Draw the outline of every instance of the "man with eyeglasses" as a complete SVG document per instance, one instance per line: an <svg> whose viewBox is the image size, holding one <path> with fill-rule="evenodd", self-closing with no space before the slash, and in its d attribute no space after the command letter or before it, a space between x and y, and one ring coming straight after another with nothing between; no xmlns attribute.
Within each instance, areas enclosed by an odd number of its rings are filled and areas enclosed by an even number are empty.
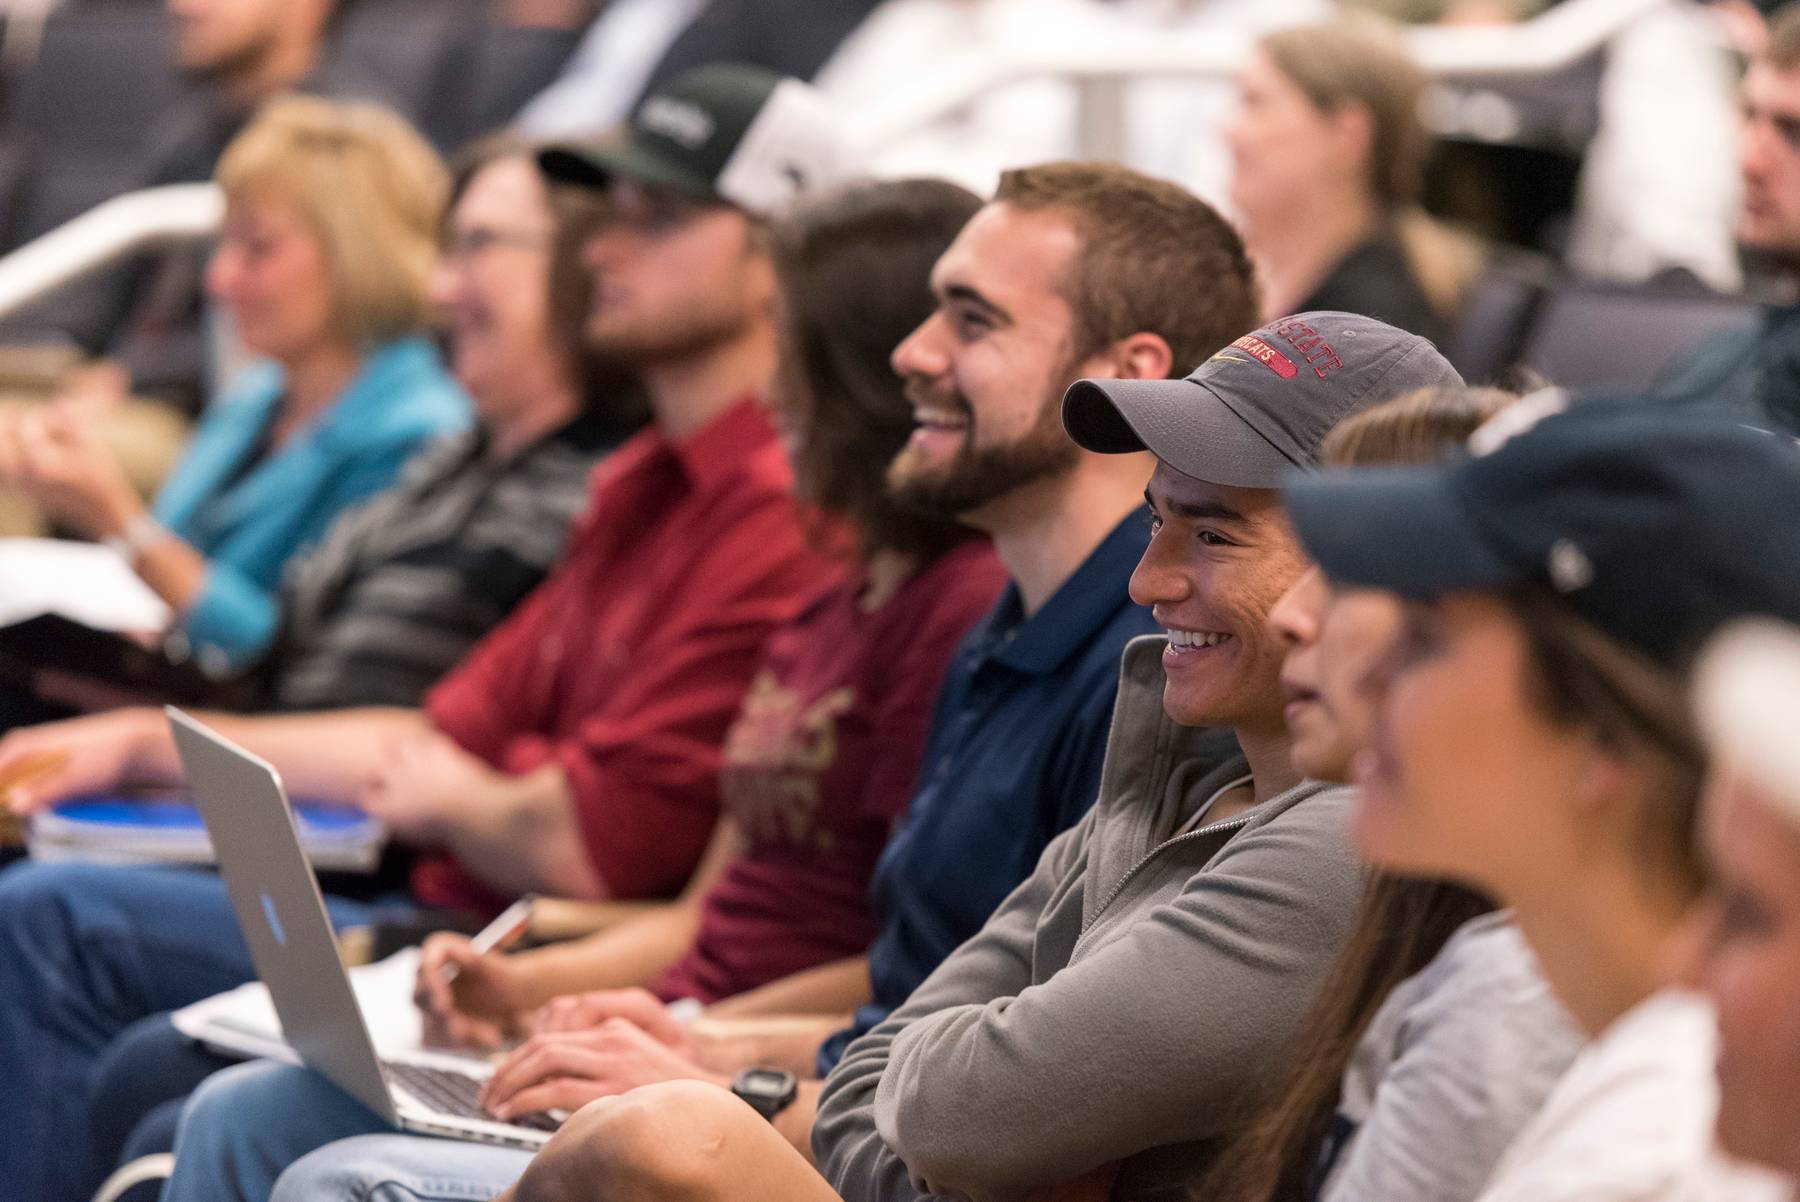
<svg viewBox="0 0 1800 1202"><path fill-rule="evenodd" d="M553 574L428 695L421 709L370 708L252 718L205 715L207 723L277 765L294 795L354 801L422 852L410 878L413 896L430 907L491 914L521 892L615 899L672 895L693 871L716 819L721 744L770 630L789 619L842 569L808 542L777 435L757 400L775 365L774 273L758 230L759 217L838 171L831 121L804 86L754 69L712 66L675 80L622 144L549 152L546 170L610 186L618 211L590 237L585 256L598 277L585 337L592 347L640 375L653 420L598 472L567 552ZM255 974L219 880L206 874L74 864L20 864L0 878L0 1069L32 1107L47 1141L30 1155L55 1158L68 1146L103 1051L132 1022L249 980ZM0 743L0 766L60 748L66 766L8 797L15 810L31 811L62 798L129 785L180 783L180 770L164 720L155 710L133 708L15 732ZM327 903L338 926L368 921L369 904L333 897Z"/></svg>
<svg viewBox="0 0 1800 1202"><path fill-rule="evenodd" d="M1789 5L1770 21L1766 46L1750 63L1740 89L1739 162L1742 191L1736 238L1748 258L1765 263L1791 289L1800 282L1800 5ZM1800 435L1800 303L1767 307L1753 324L1708 338L1660 382L1654 392L1660 401L1684 408L1718 412L1753 425Z"/></svg>

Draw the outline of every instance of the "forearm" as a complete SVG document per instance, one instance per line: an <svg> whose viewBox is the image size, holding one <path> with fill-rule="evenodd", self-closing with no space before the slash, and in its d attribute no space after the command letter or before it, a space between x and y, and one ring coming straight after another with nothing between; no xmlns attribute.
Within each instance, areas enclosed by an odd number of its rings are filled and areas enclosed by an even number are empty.
<svg viewBox="0 0 1800 1202"><path fill-rule="evenodd" d="M698 907L683 903L670 903L654 907L642 915L578 941L534 949L515 955L528 1006L540 1006L556 997L596 990L647 985L691 947L699 922Z"/></svg>
<svg viewBox="0 0 1800 1202"><path fill-rule="evenodd" d="M813 1163L812 1135L819 1097L824 1083L817 1079L803 1079L799 1084L799 1090L793 1102L774 1118L773 1125L779 1134L806 1159L807 1163Z"/></svg>
<svg viewBox="0 0 1800 1202"><path fill-rule="evenodd" d="M691 1029L700 1063L711 1070L728 1075L747 1067L765 1067L787 1070L803 1078L815 1077L818 1049L825 1040L849 1023L849 1014L771 1016L756 1018L716 1019L709 1012L694 1022Z"/></svg>
<svg viewBox="0 0 1800 1202"><path fill-rule="evenodd" d="M297 715L242 716L218 712L195 713L196 720L276 766L292 796L349 804L392 740L422 727L425 719L414 710L364 709ZM147 787L175 785L183 781L183 771L165 718L152 708L136 708L78 721L117 724L123 731L126 744L118 786ZM46 732L64 727L45 727Z"/></svg>
<svg viewBox="0 0 1800 1202"><path fill-rule="evenodd" d="M497 775L486 789L488 796L462 799L445 823L444 842L462 866L496 892L512 895L536 892L587 899L606 898L607 888L586 856L585 844L565 778L557 764L547 764L523 776Z"/></svg>
<svg viewBox="0 0 1800 1202"><path fill-rule="evenodd" d="M840 1015L852 1011L868 999L871 993L867 956L860 956L834 962L789 975L763 986L720 1001L707 1009L707 1016L720 1019L773 1015Z"/></svg>
<svg viewBox="0 0 1800 1202"><path fill-rule="evenodd" d="M204 556L187 542L172 534L165 532L139 547L130 564L138 576L179 615L187 613L200 596L204 588L209 566Z"/></svg>
<svg viewBox="0 0 1800 1202"><path fill-rule="evenodd" d="M371 707L303 714L247 716L211 713L197 715L200 721L276 766L291 796L351 805L393 746L401 739L429 730L428 719L418 710ZM173 748L165 731L149 762L151 768L161 766L163 754L175 768Z"/></svg>

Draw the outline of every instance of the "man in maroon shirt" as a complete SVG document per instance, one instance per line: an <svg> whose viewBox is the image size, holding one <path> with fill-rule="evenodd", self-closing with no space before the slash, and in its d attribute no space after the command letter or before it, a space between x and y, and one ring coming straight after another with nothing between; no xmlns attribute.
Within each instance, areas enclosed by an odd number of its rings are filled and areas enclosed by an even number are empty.
<svg viewBox="0 0 1800 1202"><path fill-rule="evenodd" d="M424 710L376 709L248 718L204 714L205 722L277 765L294 795L358 802L407 842L433 849L414 874L415 895L430 904L493 910L503 897L531 890L596 898L657 896L677 890L693 869L717 815L720 747L768 634L837 580L842 568L809 542L775 433L755 400L773 372L775 280L756 217L837 172L837 150L828 119L804 86L747 68L706 68L677 80L643 107L625 144L545 156L552 176L607 177L615 214L584 249L598 280L588 334L595 347L638 369L654 421L597 471L590 506L557 570L429 695ZM220 883L209 874L26 862L0 874L0 1070L30 1095L42 1154L80 1128L91 1066L112 1037L145 1014L177 1007L254 976ZM161 713L135 708L15 732L0 741L0 774L42 751L66 751L66 763L7 798L27 813L64 797L130 785L179 783L181 774ZM368 907L333 898L330 909L339 923L365 919Z"/></svg>

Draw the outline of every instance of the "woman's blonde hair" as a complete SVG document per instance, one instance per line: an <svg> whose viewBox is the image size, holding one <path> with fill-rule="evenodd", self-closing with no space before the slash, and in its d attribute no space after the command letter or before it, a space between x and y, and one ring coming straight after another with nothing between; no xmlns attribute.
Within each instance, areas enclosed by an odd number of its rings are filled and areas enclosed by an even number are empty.
<svg viewBox="0 0 1800 1202"><path fill-rule="evenodd" d="M1476 239L1433 220L1420 206L1426 163L1433 141L1419 114L1430 79L1409 55L1395 30L1372 17L1280 30L1264 37L1257 45L1268 60L1322 112L1333 113L1349 103L1368 113L1370 129L1368 184L1379 208L1387 215L1422 292L1438 314L1454 318L1464 293L1482 266L1482 250Z"/></svg>
<svg viewBox="0 0 1800 1202"><path fill-rule="evenodd" d="M224 152L214 177L230 203L265 198L294 207L322 244L332 289L334 323L340 336L358 348L422 330L428 325L427 281L436 257L437 239L448 190L448 177L439 156L405 120L375 105L334 102L307 96L288 96L269 102Z"/></svg>

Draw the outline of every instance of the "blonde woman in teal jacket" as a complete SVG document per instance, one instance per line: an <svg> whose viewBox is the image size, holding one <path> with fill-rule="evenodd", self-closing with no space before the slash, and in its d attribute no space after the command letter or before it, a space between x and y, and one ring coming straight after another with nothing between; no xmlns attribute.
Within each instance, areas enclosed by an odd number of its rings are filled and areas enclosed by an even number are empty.
<svg viewBox="0 0 1800 1202"><path fill-rule="evenodd" d="M208 411L153 506L146 508L97 436L91 413L55 403L0 426L0 478L27 491L56 522L113 546L176 613L176 628L208 667L223 671L252 661L275 634L280 576L289 558L318 538L341 510L394 483L402 463L431 438L467 427L470 408L422 333L428 321L427 283L446 191L446 174L434 153L402 120L377 108L293 96L272 102L228 148L217 171L227 208L206 284L247 348L266 360L246 369Z"/></svg>

